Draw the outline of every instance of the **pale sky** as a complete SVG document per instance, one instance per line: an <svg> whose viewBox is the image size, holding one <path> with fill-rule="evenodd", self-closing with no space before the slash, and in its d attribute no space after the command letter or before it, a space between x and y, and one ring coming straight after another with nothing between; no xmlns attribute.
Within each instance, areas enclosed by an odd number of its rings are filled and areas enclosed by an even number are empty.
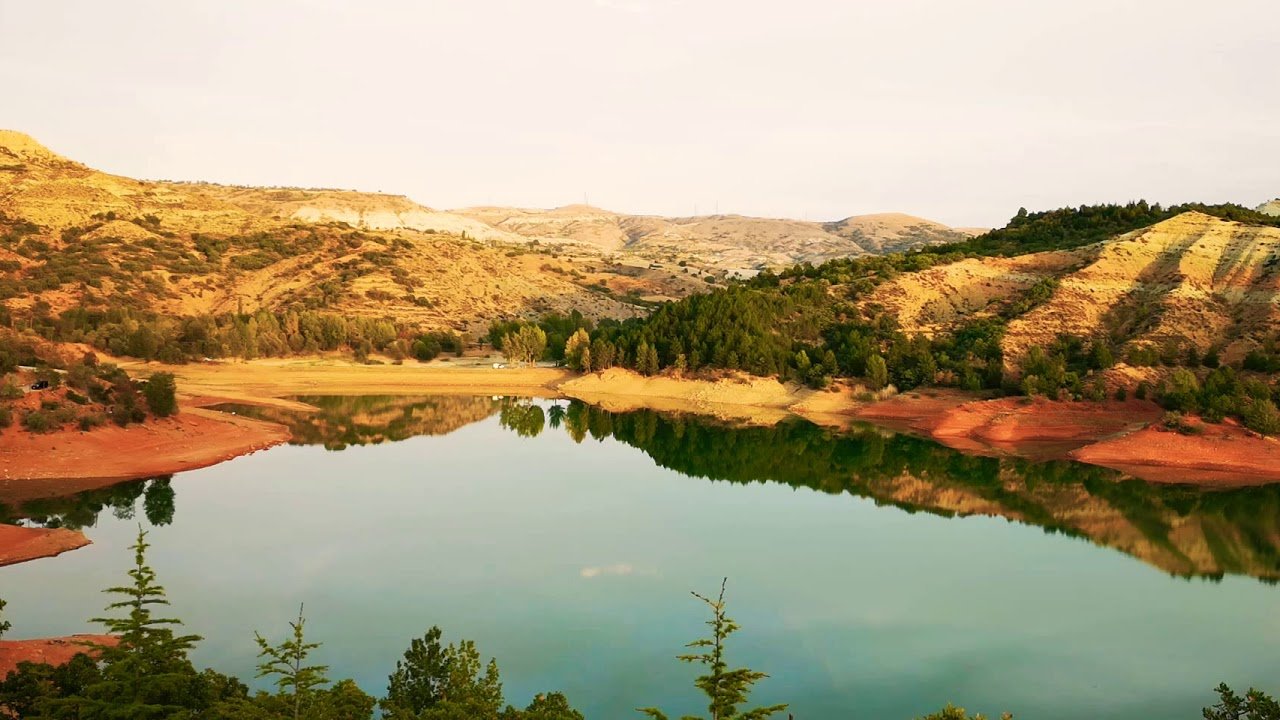
<svg viewBox="0 0 1280 720"><path fill-rule="evenodd" d="M905 211L955 225L1002 225L1015 211L1110 201L1237 201L1251 206L1280 195L1280 3L1275 0L769 0L518 0L133 2L0 0L0 126L25 131L56 151L106 171L137 177L267 185L324 186L401 193L436 209L482 204L546 207L582 202L625 212L683 215L714 211L823 220L870 212Z"/></svg>

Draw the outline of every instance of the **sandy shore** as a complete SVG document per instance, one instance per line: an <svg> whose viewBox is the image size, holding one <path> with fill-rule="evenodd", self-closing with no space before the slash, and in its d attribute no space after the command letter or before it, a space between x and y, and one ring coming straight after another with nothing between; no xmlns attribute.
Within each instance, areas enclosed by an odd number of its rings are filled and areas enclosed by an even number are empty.
<svg viewBox="0 0 1280 720"><path fill-rule="evenodd" d="M52 557L90 544L90 540L80 532L66 529L30 528L6 525L0 525L0 566L12 565L40 558Z"/></svg>
<svg viewBox="0 0 1280 720"><path fill-rule="evenodd" d="M783 384L772 378L736 376L712 380L701 380L661 376L646 377L624 369L611 369L603 372L574 377L556 387L562 396L578 399L614 412L623 412L644 409L663 411L690 412L755 424L773 425L792 413L792 409L814 392Z"/></svg>
<svg viewBox="0 0 1280 720"><path fill-rule="evenodd" d="M225 400L256 402L293 395L319 394L338 395L400 395L423 394L510 395L557 397L559 384L574 376L569 371L557 368L526 368L452 367L444 363L421 364L411 361L401 365L363 365L335 359L293 360L272 359L241 362L195 363L177 366L166 366L153 363L120 363L131 375L144 376L161 371L174 373L180 394L187 397L201 396Z"/></svg>

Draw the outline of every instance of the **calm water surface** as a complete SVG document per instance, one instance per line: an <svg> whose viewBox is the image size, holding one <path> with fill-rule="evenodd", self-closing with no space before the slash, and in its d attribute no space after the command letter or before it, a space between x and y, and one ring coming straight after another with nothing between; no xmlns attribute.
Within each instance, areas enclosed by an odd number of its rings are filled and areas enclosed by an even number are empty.
<svg viewBox="0 0 1280 720"><path fill-rule="evenodd" d="M770 672L753 699L790 703L797 718L911 718L953 701L975 711L1031 718L1196 718L1218 681L1276 689L1280 671L1280 591L1266 580L1280 576L1280 492L1268 489L1215 493L1140 484L1094 468L967 457L917 439L866 429L841 436L798 421L773 429L737 429L706 421L645 413L615 416L578 405L525 404L482 398L310 398L325 410L304 418L252 410L291 423L299 443L172 478L7 512L54 524L84 525L95 545L63 556L0 570L0 590L17 637L87 632L107 600L98 590L122 579L139 521L152 530L152 562L187 628L206 636L193 659L248 679L255 663L254 629L279 637L303 600L322 661L376 695L410 639L437 623L450 641L468 637L499 661L508 701L523 706L535 691L561 689L590 718L629 717L637 706L658 704L674 714L703 710L691 687L693 669L672 660L684 643L702 634L705 616L688 590L712 591L728 575L731 614L745 627L731 645L733 661Z"/></svg>

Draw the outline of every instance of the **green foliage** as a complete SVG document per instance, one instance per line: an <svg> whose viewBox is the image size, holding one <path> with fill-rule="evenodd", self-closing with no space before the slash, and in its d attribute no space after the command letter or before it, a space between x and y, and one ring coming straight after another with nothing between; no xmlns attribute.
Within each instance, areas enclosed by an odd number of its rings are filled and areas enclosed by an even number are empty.
<svg viewBox="0 0 1280 720"><path fill-rule="evenodd" d="M869 387L873 390L880 390L886 386L889 378L887 365L883 357L878 354L874 354L869 357L866 362L866 371L865 376Z"/></svg>
<svg viewBox="0 0 1280 720"><path fill-rule="evenodd" d="M421 362L428 362L444 352L450 352L460 356L463 350L463 341L455 332L438 332L421 333L411 346L411 352L414 358Z"/></svg>
<svg viewBox="0 0 1280 720"><path fill-rule="evenodd" d="M168 718L184 711L205 706L210 700L200 678L186 656L200 637L195 635L176 635L174 629L182 621L153 615L153 608L168 606L164 588L158 584L155 573L146 563L147 533L140 529L135 544L135 566L128 572L132 584L109 588L104 592L123 598L108 605L107 610L122 614L93 619L119 640L115 646L95 646L101 657L102 673L84 685L82 694L73 694L52 703L55 717L97 717Z"/></svg>
<svg viewBox="0 0 1280 720"><path fill-rule="evenodd" d="M567 366L575 371L584 372L592 372L592 363L590 349L591 338L589 332L583 328L578 328L567 340L564 347L564 359Z"/></svg>
<svg viewBox="0 0 1280 720"><path fill-rule="evenodd" d="M86 654L79 653L66 663L56 667L46 664L26 661L18 663L16 669L0 681L0 706L16 718L59 717L76 717L74 705L63 705L68 697L82 696L88 686L101 678L101 672L95 661ZM71 713L61 712L71 708Z"/></svg>
<svg viewBox="0 0 1280 720"><path fill-rule="evenodd" d="M296 308L280 311L260 310L251 314L242 313L172 317L125 306L104 309L83 307L71 308L57 317L33 320L34 329L47 339L65 342L82 342L115 355L180 364L194 359L235 357L248 359L341 350L370 352L387 350L411 330L386 319L345 315ZM428 334L424 337L435 338L443 350L460 350L461 342L451 333Z"/></svg>
<svg viewBox="0 0 1280 720"><path fill-rule="evenodd" d="M718 597L714 600L695 592L691 594L708 606L712 612L712 619L706 623L711 629L711 636L693 641L688 646L697 652L677 656L680 661L705 666L706 672L695 680L695 686L707 696L710 720L762 720L785 710L788 706L784 704L755 708L739 712L738 707L747 702L750 691L754 684L769 676L765 673L744 668L730 669L725 657L725 643L728 637L739 629L737 623L727 616L724 596L728 578L724 578ZM657 720L666 720L666 715L656 708L644 708L639 711Z"/></svg>
<svg viewBox="0 0 1280 720"><path fill-rule="evenodd" d="M1241 698L1233 690L1224 683L1219 685L1215 691L1220 695L1220 703L1203 710L1204 720L1280 720L1280 703L1265 693L1252 688Z"/></svg>
<svg viewBox="0 0 1280 720"><path fill-rule="evenodd" d="M11 624L7 621L3 620L3 611L7 604L3 599L0 599L0 637L3 637L4 634L11 629Z"/></svg>
<svg viewBox="0 0 1280 720"><path fill-rule="evenodd" d="M968 255L987 256L1010 256L1050 250L1063 250L1102 241L1114 236L1142 228L1189 211L1198 211L1226 219L1261 225L1280 225L1277 219L1234 204L1208 205L1191 203L1166 207L1137 200L1126 205L1108 204L1068 208L1032 213L1022 209L1004 227L956 244L926 248L931 252L960 252Z"/></svg>
<svg viewBox="0 0 1280 720"><path fill-rule="evenodd" d="M920 718L917 720L985 720L985 716L980 714L968 715L964 709L948 704L945 708L938 712ZM1003 713L1001 717L1004 720L1011 720L1013 716L1009 713Z"/></svg>
<svg viewBox="0 0 1280 720"><path fill-rule="evenodd" d="M57 429L50 415L42 411L35 410L27 412L23 417L22 422L23 428L30 432L37 433L48 432Z"/></svg>
<svg viewBox="0 0 1280 720"><path fill-rule="evenodd" d="M546 340L545 350L533 359L537 360L544 359L561 361L566 359L565 352L569 339L580 330L590 333L593 326L576 308L568 314L546 313L535 322L529 322L509 320L496 320L491 323L486 337L495 349L505 350L504 341L505 336L519 333L521 329L527 326L535 326L545 334Z"/></svg>
<svg viewBox="0 0 1280 720"><path fill-rule="evenodd" d="M176 413L178 409L176 397L176 384L174 374L166 372L159 372L152 375L143 387L143 393L148 407L152 414L158 417L168 417Z"/></svg>
<svg viewBox="0 0 1280 720"><path fill-rule="evenodd" d="M497 720L503 704L502 690L497 663L492 659L484 665L473 641L463 640L458 645L449 644L443 652L446 675L440 700L417 715L420 720Z"/></svg>
<svg viewBox="0 0 1280 720"><path fill-rule="evenodd" d="M537 325L523 325L513 332L509 332L502 336L501 347L509 362L517 364L521 363L532 364L542 357L548 346L547 333Z"/></svg>
<svg viewBox="0 0 1280 720"><path fill-rule="evenodd" d="M522 437L536 437L543 431L546 421L546 416L541 406L528 401L512 401L504 404L499 413L499 422L501 426L512 430Z"/></svg>
<svg viewBox="0 0 1280 720"><path fill-rule="evenodd" d="M1273 390L1268 384L1258 379L1246 377L1230 367L1219 367L1207 371L1202 382L1194 373L1185 368L1176 369L1160 386L1158 399L1161 405L1171 411L1181 413L1198 413L1209 422L1220 422L1227 417L1238 417L1250 429L1267 435L1280 433L1280 414L1272 398Z"/></svg>
<svg viewBox="0 0 1280 720"><path fill-rule="evenodd" d="M499 670L494 659L484 665L474 642L464 640L456 645L441 646L441 629L433 626L422 638L413 640L388 680L387 696L380 703L385 719L394 720L582 720L582 715L572 708L561 693L538 694L523 712L509 705L504 710Z"/></svg>
<svg viewBox="0 0 1280 720"><path fill-rule="evenodd" d="M1264 435L1274 435L1280 433L1280 411L1270 399L1249 401L1242 414L1242 419L1246 427Z"/></svg>
<svg viewBox="0 0 1280 720"><path fill-rule="evenodd" d="M304 707L310 705L317 690L331 683L326 674L329 667L321 665L308 665L307 661L312 651L320 647L320 643L309 643L305 641L303 609L300 605L297 622L290 622L291 636L277 645L273 645L255 631L255 640L260 650L259 655L258 678L273 677L279 696L284 697L291 707L294 718L299 718Z"/></svg>
<svg viewBox="0 0 1280 720"><path fill-rule="evenodd" d="M446 655L441 643L442 632L439 627L433 625L422 638L412 640L402 659L397 661L395 669L388 679L387 695L380 705L387 718L414 717L434 706L443 699L449 676L449 668Z"/></svg>
<svg viewBox="0 0 1280 720"><path fill-rule="evenodd" d="M501 714L502 720L585 720L584 716L570 705L569 701L561 692L546 693L536 695L528 706L522 711L516 710L510 706Z"/></svg>

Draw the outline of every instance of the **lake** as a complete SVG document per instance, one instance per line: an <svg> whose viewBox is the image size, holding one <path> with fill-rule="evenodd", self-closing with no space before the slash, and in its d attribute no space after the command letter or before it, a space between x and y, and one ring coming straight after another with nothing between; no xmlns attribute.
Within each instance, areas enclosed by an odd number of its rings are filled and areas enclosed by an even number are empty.
<svg viewBox="0 0 1280 720"><path fill-rule="evenodd" d="M499 662L508 701L523 707L537 691L562 690L588 718L636 717L632 708L657 704L674 715L706 709L690 683L696 670L673 659L685 643L702 635L706 613L688 592L713 593L727 576L729 612L744 628L730 640L730 661L768 672L752 700L791 703L796 718L912 718L953 702L974 711L1036 719L1198 717L1218 682L1276 690L1280 659L1280 486L1217 492L1141 483L1097 467L966 456L924 440L865 426L842 434L795 419L772 429L735 427L711 420L646 412L613 414L576 403L457 397L397 398L301 398L322 410L306 415L265 408L225 408L288 423L297 443L188 473L5 510L10 520L83 527L94 545L53 559L0 569L0 590L17 638L88 632L108 599L98 591L123 580L138 523L151 530L151 562L187 629L206 636L192 659L250 680L255 663L254 630L279 639L304 601L310 634L335 678L351 676L376 696L410 639L439 624L448 642L468 637Z"/></svg>

